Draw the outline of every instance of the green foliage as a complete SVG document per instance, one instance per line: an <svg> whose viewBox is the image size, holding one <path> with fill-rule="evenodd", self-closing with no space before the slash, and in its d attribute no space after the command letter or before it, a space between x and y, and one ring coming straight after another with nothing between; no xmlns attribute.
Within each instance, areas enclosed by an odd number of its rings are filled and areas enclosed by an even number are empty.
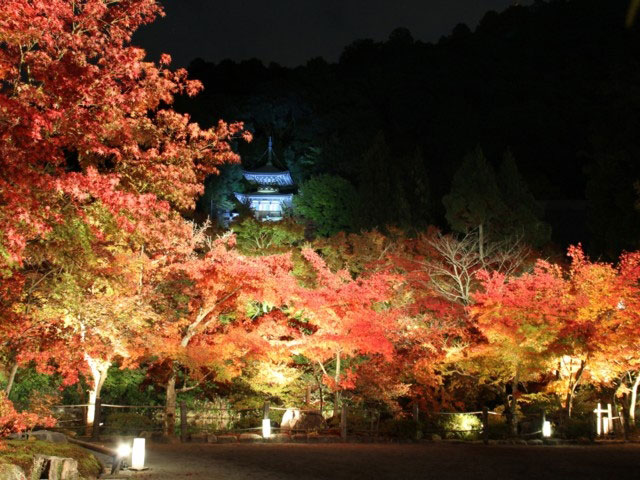
<svg viewBox="0 0 640 480"><path fill-rule="evenodd" d="M105 426L104 430L113 433L121 435L138 435L143 431L148 431L152 429L154 425L152 420L148 417L144 415L131 412L116 412L107 415L104 422Z"/></svg>
<svg viewBox="0 0 640 480"><path fill-rule="evenodd" d="M121 369L116 366L112 366L109 370L102 389L101 396L102 403L128 405L156 405L161 404L161 400L152 385L145 385L146 371L142 369Z"/></svg>
<svg viewBox="0 0 640 480"><path fill-rule="evenodd" d="M461 414L444 415L440 415L438 421L438 426L444 436L452 436L455 438L470 440L478 438L482 425L481 418L477 415L466 414L460 413Z"/></svg>
<svg viewBox="0 0 640 480"><path fill-rule="evenodd" d="M407 225L411 218L410 208L402 182L408 173L394 168L395 159L383 133L379 132L362 158L359 190L360 202L359 220L362 227L367 228L383 227L394 225Z"/></svg>
<svg viewBox="0 0 640 480"><path fill-rule="evenodd" d="M38 373L33 365L27 367L18 369L11 392L10 399L18 411L29 410L34 393L40 396L55 395L59 394L59 388L62 382L60 376L42 373Z"/></svg>
<svg viewBox="0 0 640 480"><path fill-rule="evenodd" d="M463 233L477 228L481 225L486 226L506 213L506 208L501 197L494 171L488 162L481 148L477 148L465 157L462 164L454 176L450 193L443 198L443 203L446 209L446 219L453 230Z"/></svg>
<svg viewBox="0 0 640 480"><path fill-rule="evenodd" d="M379 426L379 433L384 436L388 436L403 439L415 439L418 426L414 420L406 418L397 418L393 419L382 420Z"/></svg>
<svg viewBox="0 0 640 480"><path fill-rule="evenodd" d="M541 247L547 244L551 238L551 227L546 223L540 220L544 214L544 210L536 200L530 191L528 186L521 175L511 152L507 151L504 156L498 174L498 182L503 200L508 210L506 217L501 220L503 235L513 235L522 236L526 242L536 247Z"/></svg>
<svg viewBox="0 0 640 480"><path fill-rule="evenodd" d="M310 179L300 185L299 192L294 198L294 213L312 222L318 234L326 237L342 231L350 231L354 229L356 209L357 193L354 187L346 180L338 176L326 175L320 175Z"/></svg>
<svg viewBox="0 0 640 480"><path fill-rule="evenodd" d="M589 415L582 417L575 417L564 419L563 430L561 433L567 438L571 439L584 438L589 438L592 433L592 419Z"/></svg>
<svg viewBox="0 0 640 480"><path fill-rule="evenodd" d="M236 235L238 247L243 253L250 254L270 254L280 252L288 249L302 242L304 238L304 227L293 220L289 218L276 222L263 222L258 220L253 217L248 217L234 224L232 228Z"/></svg>
<svg viewBox="0 0 640 480"><path fill-rule="evenodd" d="M208 213L215 218L218 209L227 210L233 209L235 204L233 196L234 192L244 192L244 187L242 173L242 168L240 164L227 164L220 167L218 175L212 175L207 178L205 182L205 191L198 201L198 209Z"/></svg>
<svg viewBox="0 0 640 480"><path fill-rule="evenodd" d="M551 235L551 227L540 219L544 212L533 196L519 171L514 158L510 151L506 151L497 176L481 150L478 146L475 151L466 156L462 164L454 176L450 193L443 198L443 203L446 209L446 217L452 229L459 232L466 232L482 226L491 238L510 237L522 237L525 242L540 248L549 242Z"/></svg>

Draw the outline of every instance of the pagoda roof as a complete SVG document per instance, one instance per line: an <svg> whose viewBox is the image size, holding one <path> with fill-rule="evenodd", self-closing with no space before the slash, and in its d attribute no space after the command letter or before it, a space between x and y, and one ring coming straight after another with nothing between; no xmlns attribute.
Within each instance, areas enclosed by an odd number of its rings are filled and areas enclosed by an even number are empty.
<svg viewBox="0 0 640 480"><path fill-rule="evenodd" d="M259 169L248 171L243 170L243 176L247 181L261 185L276 185L284 187L293 186L294 183L288 170L284 170L284 171L277 169L271 165L267 165Z"/></svg>

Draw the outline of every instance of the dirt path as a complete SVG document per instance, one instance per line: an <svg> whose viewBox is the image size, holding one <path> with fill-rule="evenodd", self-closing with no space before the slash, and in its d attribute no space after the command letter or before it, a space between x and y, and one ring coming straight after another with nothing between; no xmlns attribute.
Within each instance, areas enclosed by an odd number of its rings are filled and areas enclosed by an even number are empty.
<svg viewBox="0 0 640 480"><path fill-rule="evenodd" d="M640 478L640 445L536 447L528 446L492 446L456 444L390 445L352 444L229 444L225 445L187 444L183 445L149 445L147 451L147 464L150 470L132 475L135 479L154 480L207 479L234 480L246 479L259 480L315 480L320 479L343 480L415 479L518 479L559 479L587 479Z"/></svg>

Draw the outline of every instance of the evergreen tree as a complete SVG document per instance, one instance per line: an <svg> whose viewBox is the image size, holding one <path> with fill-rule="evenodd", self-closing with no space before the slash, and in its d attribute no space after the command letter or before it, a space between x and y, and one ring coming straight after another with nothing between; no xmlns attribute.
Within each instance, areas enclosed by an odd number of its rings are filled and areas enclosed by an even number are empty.
<svg viewBox="0 0 640 480"><path fill-rule="evenodd" d="M446 219L453 230L462 233L478 228L481 253L484 244L486 232L506 214L506 207L502 199L494 171L484 155L482 150L479 146L466 156L462 164L454 176L450 193L442 199L446 210Z"/></svg>
<svg viewBox="0 0 640 480"><path fill-rule="evenodd" d="M410 209L400 177L401 173L393 161L392 153L385 139L384 134L381 132L376 135L370 148L364 155L362 160L359 192L361 209L359 218L363 228L383 227L389 225L407 225L410 221Z"/></svg>
<svg viewBox="0 0 640 480"><path fill-rule="evenodd" d="M330 236L341 231L353 231L355 221L357 193L354 187L346 180L338 176L326 175L320 175L309 179L300 185L299 192L294 198L294 213L312 222L318 234L325 236Z"/></svg>
<svg viewBox="0 0 640 480"><path fill-rule="evenodd" d="M431 191L424 158L420 149L416 149L413 155L408 157L406 167L405 188L411 212L411 224L413 228L420 229L430 225L432 218Z"/></svg>
<svg viewBox="0 0 640 480"><path fill-rule="evenodd" d="M508 214L501 223L504 235L512 234L522 236L526 242L539 248L549 242L551 235L551 227L541 219L544 214L544 210L533 196L519 171L514 157L511 151L507 150L504 155L498 174L498 185L508 210Z"/></svg>

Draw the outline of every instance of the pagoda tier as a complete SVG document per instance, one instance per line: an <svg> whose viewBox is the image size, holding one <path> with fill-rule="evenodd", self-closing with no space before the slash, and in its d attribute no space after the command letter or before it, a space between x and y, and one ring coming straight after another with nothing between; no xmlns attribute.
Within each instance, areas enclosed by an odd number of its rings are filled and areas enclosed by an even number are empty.
<svg viewBox="0 0 640 480"><path fill-rule="evenodd" d="M273 221L281 220L284 214L284 210L292 207L293 201L293 194L271 193L265 193L258 192L249 194L234 193L238 201L249 206L258 220Z"/></svg>
<svg viewBox="0 0 640 480"><path fill-rule="evenodd" d="M234 193L239 202L246 204L254 213L257 219L273 221L281 220L284 215L284 211L291 208L293 203L293 193L287 193L294 188L294 183L288 170L281 170L273 165L272 160L274 156L272 140L269 136L267 154L267 164L261 167L250 171L243 171L244 178L249 182L257 186L257 191L249 193ZM281 187L286 192L280 192Z"/></svg>
<svg viewBox="0 0 640 480"><path fill-rule="evenodd" d="M267 165L267 166L251 171L243 171L243 175L246 180L261 186L268 186L272 185L282 187L292 187L294 184L289 171L282 171L278 170L274 167Z"/></svg>

